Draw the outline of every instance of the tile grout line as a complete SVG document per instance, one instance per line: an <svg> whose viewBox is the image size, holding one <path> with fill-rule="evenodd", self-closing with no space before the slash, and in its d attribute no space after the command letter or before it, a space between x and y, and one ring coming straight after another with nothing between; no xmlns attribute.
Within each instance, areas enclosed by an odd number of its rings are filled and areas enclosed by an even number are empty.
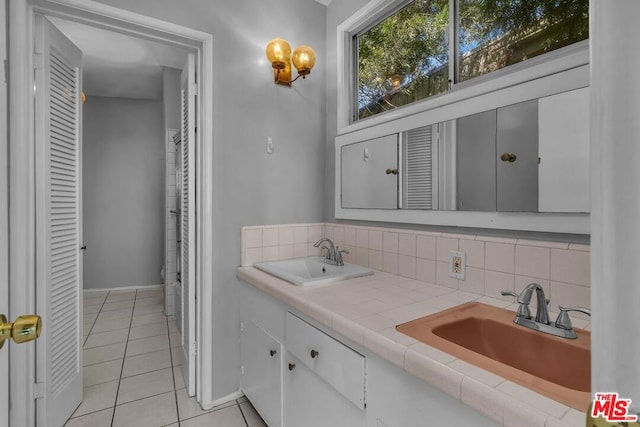
<svg viewBox="0 0 640 427"><path fill-rule="evenodd" d="M136 290L134 297L134 303L131 312L130 322L129 329L127 333L127 339L125 343L125 348L121 366L121 370L120 375L118 379L118 386L116 392L111 422L111 426L113 427L115 416L118 398L124 367L124 363L126 356L128 345L129 338L131 327L133 320L133 313L135 309L135 303L137 296L138 291Z"/></svg>
<svg viewBox="0 0 640 427"><path fill-rule="evenodd" d="M245 423L245 426L248 427L248 422L240 404L238 401L238 399L236 399L235 402L238 408Z"/></svg>
<svg viewBox="0 0 640 427"><path fill-rule="evenodd" d="M169 355L170 359L171 371L173 385L176 410L176 414L178 425L180 425L180 412L178 402L178 390L176 389L175 372L173 362L173 353L171 349L170 333L171 334L169 327L169 319L166 315L167 336L169 340Z"/></svg>
<svg viewBox="0 0 640 427"><path fill-rule="evenodd" d="M100 310L98 310L96 317L92 323L91 327L86 337L83 342L82 348L84 351L84 346L96 323L99 315L100 314L105 303L110 293L111 292L108 292L100 306ZM83 295L83 320L84 318L84 293Z"/></svg>

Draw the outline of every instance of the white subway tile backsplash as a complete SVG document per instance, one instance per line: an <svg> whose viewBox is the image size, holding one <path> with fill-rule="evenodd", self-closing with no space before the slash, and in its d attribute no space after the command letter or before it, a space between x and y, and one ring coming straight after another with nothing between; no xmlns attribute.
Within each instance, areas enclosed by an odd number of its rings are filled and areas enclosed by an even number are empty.
<svg viewBox="0 0 640 427"><path fill-rule="evenodd" d="M324 233L323 232L324 227L321 225L312 225L308 227L308 240L309 242L314 243L322 238Z"/></svg>
<svg viewBox="0 0 640 427"><path fill-rule="evenodd" d="M545 279L549 279L550 263L550 250L549 248L518 245L515 248L515 274Z"/></svg>
<svg viewBox="0 0 640 427"><path fill-rule="evenodd" d="M283 227L278 229L278 244L281 245L291 245L295 243L294 231L294 227Z"/></svg>
<svg viewBox="0 0 640 427"><path fill-rule="evenodd" d="M383 271L391 274L398 275L398 262L399 262L397 253L391 253L384 251L383 254Z"/></svg>
<svg viewBox="0 0 640 427"><path fill-rule="evenodd" d="M356 234L356 246L360 248L368 248L369 246L369 231L365 229L357 229Z"/></svg>
<svg viewBox="0 0 640 427"><path fill-rule="evenodd" d="M466 265L469 267L473 267L481 269L485 269L485 243L481 241L466 239L460 239L459 242L459 250L466 254Z"/></svg>
<svg viewBox="0 0 640 427"><path fill-rule="evenodd" d="M484 295L485 285L485 270L481 268L477 268L468 266L466 268L465 280L459 280L459 289L466 292L469 292L480 295Z"/></svg>
<svg viewBox="0 0 640 427"><path fill-rule="evenodd" d="M397 232L385 231L383 234L383 251L385 252L397 254L399 247L399 236Z"/></svg>
<svg viewBox="0 0 640 427"><path fill-rule="evenodd" d="M400 255L404 255L416 258L416 247L417 243L415 234L403 233L399 233L398 237L398 252Z"/></svg>
<svg viewBox="0 0 640 427"><path fill-rule="evenodd" d="M436 242L437 257L437 261L446 262L448 263L450 259L450 251L458 251L458 239L456 239L445 237L437 237Z"/></svg>
<svg viewBox="0 0 640 427"><path fill-rule="evenodd" d="M256 229L247 229L245 232L245 248L255 248L263 246L263 229L258 228Z"/></svg>
<svg viewBox="0 0 640 427"><path fill-rule="evenodd" d="M436 284L436 271L435 260L417 258L416 264L417 276L417 280L428 283L432 284Z"/></svg>
<svg viewBox="0 0 640 427"><path fill-rule="evenodd" d="M344 245L355 246L356 246L356 229L352 227L349 227L345 229L345 236Z"/></svg>
<svg viewBox="0 0 640 427"><path fill-rule="evenodd" d="M279 240L278 236L279 232L278 228L264 228L263 231L263 245L266 246L277 246L279 241Z"/></svg>
<svg viewBox="0 0 640 427"><path fill-rule="evenodd" d="M267 246L263 247L263 260L264 262L278 260L278 246Z"/></svg>
<svg viewBox="0 0 640 427"><path fill-rule="evenodd" d="M362 266L368 267L369 265L369 250L364 247L356 247L356 259L355 263Z"/></svg>
<svg viewBox="0 0 640 427"><path fill-rule="evenodd" d="M308 227L306 226L299 226L294 228L294 243L296 244L307 243L308 241Z"/></svg>
<svg viewBox="0 0 640 427"><path fill-rule="evenodd" d="M436 261L436 284L443 286L450 287L448 288L458 289L458 279L453 278L449 276L449 262Z"/></svg>
<svg viewBox="0 0 640 427"><path fill-rule="evenodd" d="M256 262L316 255L320 255L320 249L313 247L313 243L323 237L331 238L335 244L351 252L343 256L346 262L354 263L399 276L398 280L415 279L405 284L437 284L450 289L456 289L496 301L502 301L506 304L513 303L513 297L502 297L499 292L504 289L519 292L528 284L533 282L541 284L551 301L550 311L557 311L557 305L590 306L589 289L590 247L586 245L550 242L398 229L316 223L308 224L279 225L243 227L242 232L242 265L251 265ZM449 256L454 249L466 253L466 276L464 281L449 277ZM417 290L407 289L410 294L420 301ZM574 315L579 322L581 316Z"/></svg>
<svg viewBox="0 0 640 427"><path fill-rule="evenodd" d="M418 234L416 237L417 241L417 257L423 259L436 260L436 237L432 236L422 235Z"/></svg>
<svg viewBox="0 0 640 427"><path fill-rule="evenodd" d="M383 249L383 235L382 231L374 230L370 230L369 233L369 249L380 251L384 250Z"/></svg>
<svg viewBox="0 0 640 427"><path fill-rule="evenodd" d="M381 251L369 249L369 266L370 268L382 271L383 269L383 261L382 256L383 252Z"/></svg>
<svg viewBox="0 0 640 427"><path fill-rule="evenodd" d="M484 295L494 298L501 299L508 301L513 301L513 297L502 296L500 291L504 290L515 291L515 277L513 274L500 272L489 270L485 270L485 288Z"/></svg>
<svg viewBox="0 0 640 427"><path fill-rule="evenodd" d="M279 245L278 248L278 259L287 259L294 258L294 245L292 244L287 244L283 245Z"/></svg>
<svg viewBox="0 0 640 427"><path fill-rule="evenodd" d="M502 243L486 242L485 245L485 268L489 270L498 271L508 273L514 273L515 269L515 245Z"/></svg>
<svg viewBox="0 0 640 427"><path fill-rule="evenodd" d="M294 257L298 258L300 257L304 257L308 256L308 243L296 243L294 246Z"/></svg>
<svg viewBox="0 0 640 427"><path fill-rule="evenodd" d="M398 271L399 275L407 278L416 279L416 256L399 255L398 260Z"/></svg>
<svg viewBox="0 0 640 427"><path fill-rule="evenodd" d="M590 286L590 252L571 250L551 249L551 257L550 280L586 286Z"/></svg>

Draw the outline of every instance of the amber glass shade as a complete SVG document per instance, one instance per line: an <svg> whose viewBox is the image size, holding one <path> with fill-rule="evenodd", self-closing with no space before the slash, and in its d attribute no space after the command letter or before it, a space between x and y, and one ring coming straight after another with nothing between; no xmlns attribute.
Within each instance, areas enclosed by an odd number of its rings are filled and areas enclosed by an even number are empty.
<svg viewBox="0 0 640 427"><path fill-rule="evenodd" d="M266 53L267 57L273 68L280 69L284 69L287 63L289 62L291 54L291 48L289 44L286 40L279 38L275 38L268 43L266 47Z"/></svg>
<svg viewBox="0 0 640 427"><path fill-rule="evenodd" d="M292 60L294 65L298 71L298 74L305 75L309 74L314 65L316 61L316 57L315 53L311 47L302 45L295 49L293 53Z"/></svg>

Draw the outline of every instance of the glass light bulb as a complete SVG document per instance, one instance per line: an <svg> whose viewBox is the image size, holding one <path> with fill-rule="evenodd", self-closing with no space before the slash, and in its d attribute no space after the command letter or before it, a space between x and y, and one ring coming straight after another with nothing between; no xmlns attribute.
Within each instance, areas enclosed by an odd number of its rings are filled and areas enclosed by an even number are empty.
<svg viewBox="0 0 640 427"><path fill-rule="evenodd" d="M266 47L266 54L268 59L271 63L273 68L280 69L284 69L291 55L291 48L289 44L286 40L279 38L275 38L268 43Z"/></svg>
<svg viewBox="0 0 640 427"><path fill-rule="evenodd" d="M316 61L316 57L315 53L311 47L302 45L295 49L292 56L292 60L294 65L298 71L298 73L304 76L310 73Z"/></svg>

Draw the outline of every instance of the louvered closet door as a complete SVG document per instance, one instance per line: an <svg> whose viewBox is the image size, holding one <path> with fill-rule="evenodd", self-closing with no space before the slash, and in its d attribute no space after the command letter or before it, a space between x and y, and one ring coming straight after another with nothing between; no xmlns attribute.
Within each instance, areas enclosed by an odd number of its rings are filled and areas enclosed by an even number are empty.
<svg viewBox="0 0 640 427"><path fill-rule="evenodd" d="M81 167L81 52L45 18L38 16L36 23L36 201L36 250L37 266L36 289L37 311L43 318L42 336L36 342L37 364L37 392L41 396L36 400L37 426L62 426L82 400L82 300L82 272Z"/></svg>
<svg viewBox="0 0 640 427"><path fill-rule="evenodd" d="M196 307L195 278L196 274L195 263L195 248L196 244L195 231L195 155L195 101L196 97L195 66L195 54L189 54L181 75L182 159L182 204L181 208L182 220L182 257L181 261L182 307L182 338L183 356L182 371L189 396L194 396L196 391Z"/></svg>
<svg viewBox="0 0 640 427"><path fill-rule="evenodd" d="M433 131L433 127L438 125L429 125L422 127L410 130L406 132L405 181L405 207L408 209L422 209L426 210L437 209L437 199L438 201L437 188L435 185L437 173L434 158L437 159L437 152L434 157Z"/></svg>

